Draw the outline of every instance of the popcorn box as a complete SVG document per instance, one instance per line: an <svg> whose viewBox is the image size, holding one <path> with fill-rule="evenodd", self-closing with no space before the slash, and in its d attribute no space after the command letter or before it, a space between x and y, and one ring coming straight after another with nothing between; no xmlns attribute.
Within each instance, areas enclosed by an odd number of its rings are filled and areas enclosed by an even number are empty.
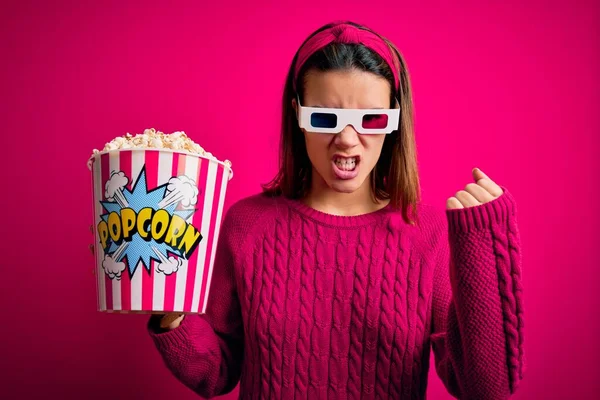
<svg viewBox="0 0 600 400"><path fill-rule="evenodd" d="M94 155L91 160L93 195L95 273L97 280L97 311L125 313L137 312L146 313L181 312L186 313L205 313L228 181L232 178L233 173L229 165L215 159L184 151L152 148L135 148L104 151Z"/></svg>

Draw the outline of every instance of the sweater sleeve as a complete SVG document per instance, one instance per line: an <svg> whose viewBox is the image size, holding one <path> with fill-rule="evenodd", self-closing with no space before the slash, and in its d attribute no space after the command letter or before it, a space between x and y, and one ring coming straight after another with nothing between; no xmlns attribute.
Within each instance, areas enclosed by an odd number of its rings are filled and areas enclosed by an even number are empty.
<svg viewBox="0 0 600 400"><path fill-rule="evenodd" d="M165 332L157 328L153 317L148 321L147 329L166 366L179 381L203 397L208 398L227 393L234 389L240 379L243 351L243 328L242 319L234 275L233 250L231 246L229 214L224 219L219 236L206 314L187 314L178 328Z"/></svg>
<svg viewBox="0 0 600 400"><path fill-rule="evenodd" d="M503 194L496 199L478 206L461 209L446 210L438 242L437 263L435 268L432 310L432 329L431 342L434 354L436 371L449 393L458 399L507 399L514 393L523 375L523 310L521 268L521 243L516 221L516 204L511 194L503 187Z"/></svg>

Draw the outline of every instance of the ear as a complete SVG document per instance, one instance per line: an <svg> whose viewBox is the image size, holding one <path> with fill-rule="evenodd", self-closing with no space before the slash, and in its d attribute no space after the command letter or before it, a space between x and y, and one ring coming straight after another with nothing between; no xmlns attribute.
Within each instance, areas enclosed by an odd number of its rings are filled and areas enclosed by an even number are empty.
<svg viewBox="0 0 600 400"><path fill-rule="evenodd" d="M294 108L294 113L296 117L296 122L297 120L299 124L299 118L298 111L299 113L298 107L298 103L296 99L297 98L293 98L291 102L292 104L293 110Z"/></svg>

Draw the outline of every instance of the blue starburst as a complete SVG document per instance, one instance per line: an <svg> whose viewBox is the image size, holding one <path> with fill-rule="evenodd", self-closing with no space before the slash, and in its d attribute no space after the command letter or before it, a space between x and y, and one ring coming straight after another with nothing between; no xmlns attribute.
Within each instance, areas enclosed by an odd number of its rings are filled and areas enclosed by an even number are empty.
<svg viewBox="0 0 600 400"><path fill-rule="evenodd" d="M152 249L152 247L156 248L166 258L173 255L180 257L184 257L181 251L164 242L159 243L152 239L148 241L144 240L139 234L135 234L130 238L130 242L125 251L114 261L119 262L124 262L131 277L135 272L140 260L146 272L150 272L151 260L161 262ZM149 207L156 211L161 209L158 204L165 196L167 189L167 183L148 191L145 166L144 165L131 191L126 186L122 190L123 194L128 203L128 208L130 208L137 214L141 209ZM120 216L122 207L116 202L100 201L106 213L100 216L107 223L110 212L117 212ZM163 208L171 215L177 215L185 220L191 216L196 210L176 210L177 203ZM104 252L112 256L119 246L119 245L109 238Z"/></svg>

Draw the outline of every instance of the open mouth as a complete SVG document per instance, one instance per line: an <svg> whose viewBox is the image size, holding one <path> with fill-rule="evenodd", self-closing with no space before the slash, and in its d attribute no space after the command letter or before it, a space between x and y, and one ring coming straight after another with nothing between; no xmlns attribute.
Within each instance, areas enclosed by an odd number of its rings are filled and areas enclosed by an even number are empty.
<svg viewBox="0 0 600 400"><path fill-rule="evenodd" d="M339 155L335 155L332 160L332 164L333 172L338 179L345 180L349 180L353 179L357 177L359 173L360 163L360 156L355 156L347 157Z"/></svg>
<svg viewBox="0 0 600 400"><path fill-rule="evenodd" d="M360 161L360 157L356 156L350 157L346 157L338 155L333 156L333 161L337 168L342 171L353 171L356 167Z"/></svg>

